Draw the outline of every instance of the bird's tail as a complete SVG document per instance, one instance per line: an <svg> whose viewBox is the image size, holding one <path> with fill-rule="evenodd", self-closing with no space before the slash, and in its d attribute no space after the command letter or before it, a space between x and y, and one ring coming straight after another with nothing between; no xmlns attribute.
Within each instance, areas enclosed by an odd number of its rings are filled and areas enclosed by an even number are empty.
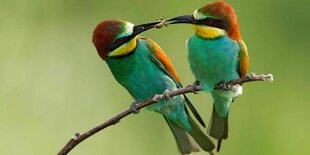
<svg viewBox="0 0 310 155"><path fill-rule="evenodd" d="M188 114L188 118L192 129L191 131L186 131L185 129L181 128L174 122L170 120L164 116L175 138L179 151L183 154L189 154L192 152L199 152L201 149L210 153L211 154L213 154L212 151L215 147L213 143L210 139L198 126L192 119Z"/></svg>
<svg viewBox="0 0 310 155"><path fill-rule="evenodd" d="M208 134L212 137L218 140L217 151L221 150L220 149L222 140L228 138L228 116L230 105L232 102L233 98L228 91L217 90L211 93L213 100L213 109L208 128Z"/></svg>
<svg viewBox="0 0 310 155"><path fill-rule="evenodd" d="M212 137L218 140L217 148L217 152L220 151L220 150L222 139L227 139L228 137L228 114L227 117L222 117L218 115L216 111L214 105L213 107L212 116L211 116L208 129L208 134Z"/></svg>

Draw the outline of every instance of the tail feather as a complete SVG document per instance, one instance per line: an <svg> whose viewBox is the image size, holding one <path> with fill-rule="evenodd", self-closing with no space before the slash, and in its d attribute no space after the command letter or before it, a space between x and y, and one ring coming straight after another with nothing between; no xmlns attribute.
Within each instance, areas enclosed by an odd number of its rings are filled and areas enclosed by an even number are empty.
<svg viewBox="0 0 310 155"><path fill-rule="evenodd" d="M190 134L195 140L201 148L205 151L212 152L212 151L215 147L215 146L211 140L198 126L191 117L189 117L189 121L192 127L192 131L189 132Z"/></svg>
<svg viewBox="0 0 310 155"><path fill-rule="evenodd" d="M213 106L212 116L211 116L208 129L208 134L212 137L217 139L218 140L217 151L221 151L220 150L222 139L227 139L228 137L228 115L224 118L218 115L215 109L215 106Z"/></svg>
<svg viewBox="0 0 310 155"><path fill-rule="evenodd" d="M176 124L165 117L164 117L170 128L175 138L179 151L183 154L188 154L192 152L196 152L200 151L200 147L191 139L187 132L186 132L182 129L177 126Z"/></svg>
<svg viewBox="0 0 310 155"><path fill-rule="evenodd" d="M165 117L164 117L168 124L175 138L179 151L183 154L189 154L192 152L198 152L202 150L212 153L212 151L215 147L211 140L207 136L189 116L189 120L192 127L192 131L189 132L179 127L177 124L170 120Z"/></svg>

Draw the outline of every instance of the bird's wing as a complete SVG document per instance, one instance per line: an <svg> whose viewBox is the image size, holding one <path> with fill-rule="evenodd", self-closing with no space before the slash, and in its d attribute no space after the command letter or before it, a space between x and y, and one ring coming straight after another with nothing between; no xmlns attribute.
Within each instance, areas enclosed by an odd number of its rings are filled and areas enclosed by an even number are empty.
<svg viewBox="0 0 310 155"><path fill-rule="evenodd" d="M149 51L151 51L153 55L150 56L156 56L152 58L151 57L152 61L155 61L154 63L160 67L164 72L168 73L171 78L178 83L180 83L181 82L179 77L171 62L169 58L163 51L157 43L152 40L147 38L141 37L139 38L142 39L146 41L148 46ZM155 60L154 59L155 57Z"/></svg>
<svg viewBox="0 0 310 155"><path fill-rule="evenodd" d="M240 49L238 56L238 72L240 77L245 77L248 72L249 62L249 58L247 49L246 45L243 40L239 40L241 41L238 41Z"/></svg>
<svg viewBox="0 0 310 155"><path fill-rule="evenodd" d="M163 51L157 43L152 40L147 38L141 37L139 38L142 39L148 43L147 45L149 45L147 47L152 54L149 55L150 59L164 72L176 83L178 88L182 87L180 80L180 79L169 58ZM205 127L205 124L198 112L192 104L186 95L185 94L183 95L187 105L190 109L196 118L200 123L201 125Z"/></svg>

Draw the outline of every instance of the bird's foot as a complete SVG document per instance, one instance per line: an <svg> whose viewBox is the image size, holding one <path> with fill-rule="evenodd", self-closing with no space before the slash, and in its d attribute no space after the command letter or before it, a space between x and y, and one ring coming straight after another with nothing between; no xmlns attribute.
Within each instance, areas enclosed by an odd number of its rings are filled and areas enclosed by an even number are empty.
<svg viewBox="0 0 310 155"><path fill-rule="evenodd" d="M224 91L231 90L231 87L227 85L227 83L223 81L219 83L220 87L220 89L222 89Z"/></svg>
<svg viewBox="0 0 310 155"><path fill-rule="evenodd" d="M138 103L139 102L133 102L130 106L130 108L133 114L139 114L140 110L138 110L136 106Z"/></svg>
<svg viewBox="0 0 310 155"><path fill-rule="evenodd" d="M197 79L192 85L192 91L194 94L198 94L198 92L196 90L197 86L201 85L200 84L200 83Z"/></svg>
<svg viewBox="0 0 310 155"><path fill-rule="evenodd" d="M163 94L163 99L167 100L167 101L171 98L168 93L171 92L167 89L166 89Z"/></svg>
<svg viewBox="0 0 310 155"><path fill-rule="evenodd" d="M253 72L249 74L249 76L251 79L255 77L257 75Z"/></svg>

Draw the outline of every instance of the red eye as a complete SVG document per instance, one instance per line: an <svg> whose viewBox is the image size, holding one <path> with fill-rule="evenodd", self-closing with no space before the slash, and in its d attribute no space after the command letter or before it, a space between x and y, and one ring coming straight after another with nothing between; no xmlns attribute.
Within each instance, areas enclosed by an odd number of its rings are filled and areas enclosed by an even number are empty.
<svg viewBox="0 0 310 155"><path fill-rule="evenodd" d="M205 21L206 26L207 25L211 25L210 26L214 23L213 19L209 18L208 17Z"/></svg>

